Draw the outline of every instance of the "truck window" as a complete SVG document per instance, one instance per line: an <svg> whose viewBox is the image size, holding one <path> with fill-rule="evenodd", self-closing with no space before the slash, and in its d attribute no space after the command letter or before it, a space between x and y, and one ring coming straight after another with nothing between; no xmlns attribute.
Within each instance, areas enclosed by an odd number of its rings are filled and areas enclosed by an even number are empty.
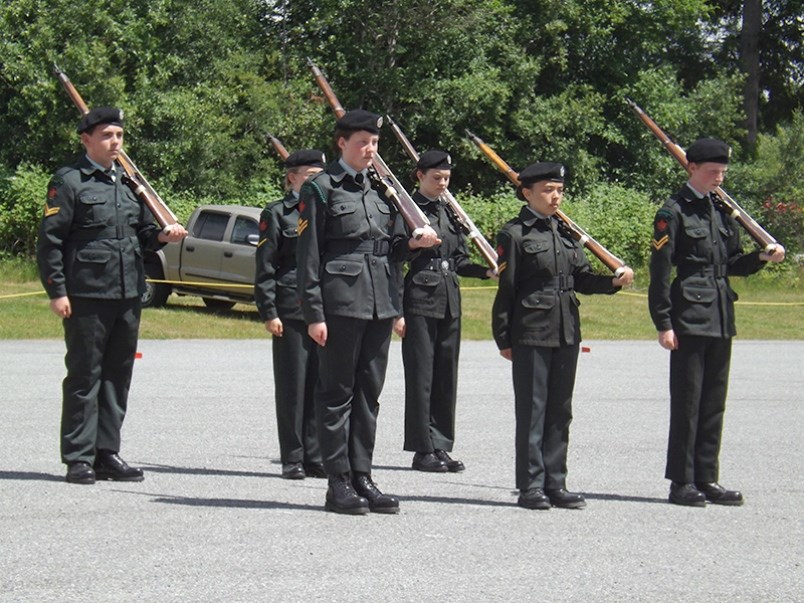
<svg viewBox="0 0 804 603"><path fill-rule="evenodd" d="M193 229L193 236L197 238L215 241L222 241L229 219L229 215L213 212L203 212L198 218Z"/></svg>
<svg viewBox="0 0 804 603"><path fill-rule="evenodd" d="M235 223L232 234L231 241L233 244L248 245L247 237L252 234L259 235L257 223L251 219L243 217L237 217Z"/></svg>

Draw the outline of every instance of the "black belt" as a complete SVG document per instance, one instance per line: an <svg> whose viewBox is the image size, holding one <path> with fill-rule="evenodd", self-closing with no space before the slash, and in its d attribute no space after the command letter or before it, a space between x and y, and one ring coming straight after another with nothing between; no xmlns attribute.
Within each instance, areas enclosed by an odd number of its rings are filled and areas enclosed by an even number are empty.
<svg viewBox="0 0 804 603"><path fill-rule="evenodd" d="M325 247L325 255L334 256L350 254L371 254L377 256L387 256L390 252L390 240L334 240L328 241Z"/></svg>
<svg viewBox="0 0 804 603"><path fill-rule="evenodd" d="M455 272L455 262L453 258L443 258L438 257L423 261L412 261L412 267L416 272L426 270L436 272Z"/></svg>
<svg viewBox="0 0 804 603"><path fill-rule="evenodd" d="M723 278L728 276L728 269L726 265L707 265L686 264L677 266L677 274L679 278L686 278L692 276L712 276L716 278Z"/></svg>
<svg viewBox="0 0 804 603"><path fill-rule="evenodd" d="M561 291L568 291L574 289L574 277L571 275L562 275L558 276L545 278L536 278L531 280L536 286L535 290L549 290L553 289Z"/></svg>
<svg viewBox="0 0 804 603"><path fill-rule="evenodd" d="M69 240L76 241L88 241L102 239L122 239L138 235L137 231L129 225L119 225L109 227L80 229L72 231L69 235Z"/></svg>

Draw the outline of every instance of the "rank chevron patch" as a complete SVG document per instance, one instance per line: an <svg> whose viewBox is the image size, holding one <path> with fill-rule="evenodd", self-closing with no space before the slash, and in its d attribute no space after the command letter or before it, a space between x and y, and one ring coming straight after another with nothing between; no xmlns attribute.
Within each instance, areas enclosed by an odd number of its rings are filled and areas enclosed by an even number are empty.
<svg viewBox="0 0 804 603"><path fill-rule="evenodd" d="M51 208L46 202L44 213L45 217L47 217L52 216L56 214L60 211L60 207L56 206Z"/></svg>
<svg viewBox="0 0 804 603"><path fill-rule="evenodd" d="M657 251L661 249L669 240L669 235L665 234L664 236L659 239L652 239L652 245L653 249Z"/></svg>

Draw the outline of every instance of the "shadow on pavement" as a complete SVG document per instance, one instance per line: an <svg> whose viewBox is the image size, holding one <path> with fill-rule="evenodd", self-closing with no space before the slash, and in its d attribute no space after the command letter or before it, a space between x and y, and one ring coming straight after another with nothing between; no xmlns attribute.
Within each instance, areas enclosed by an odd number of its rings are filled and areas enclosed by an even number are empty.
<svg viewBox="0 0 804 603"><path fill-rule="evenodd" d="M0 471L0 480L29 480L52 481L64 481L64 476L38 472L12 471Z"/></svg>

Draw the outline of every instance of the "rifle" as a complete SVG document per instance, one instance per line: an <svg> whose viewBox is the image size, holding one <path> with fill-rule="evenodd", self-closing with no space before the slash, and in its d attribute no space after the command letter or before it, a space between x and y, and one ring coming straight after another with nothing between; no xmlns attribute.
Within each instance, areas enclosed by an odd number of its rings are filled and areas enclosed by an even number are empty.
<svg viewBox="0 0 804 603"><path fill-rule="evenodd" d="M286 160L289 155L289 153L284 146L281 141L274 136L269 132L265 134L273 146L277 153L283 161Z"/></svg>
<svg viewBox="0 0 804 603"><path fill-rule="evenodd" d="M556 210L556 217L566 225L574 238L594 255L619 278L624 271L625 263L592 237L560 210ZM520 185L518 173L481 139L466 128L466 134L496 167L505 174L510 181L516 186Z"/></svg>
<svg viewBox="0 0 804 603"><path fill-rule="evenodd" d="M124 170L126 177L125 181L135 194L150 210L158 224L164 228L178 223L178 219L153 188L123 149L121 147L118 157L118 161ZM64 72L58 66L54 64L54 74L60 81L71 100L82 115L89 113L89 108Z"/></svg>
<svg viewBox="0 0 804 603"><path fill-rule="evenodd" d="M766 253L771 253L779 242L763 228L729 195L722 188L718 187L714 191L714 202L727 214L734 218L747 232L751 238L761 246ZM688 163L685 151L670 139L652 119L631 99L626 97L626 101L645 125L664 146L669 153L687 170Z"/></svg>
<svg viewBox="0 0 804 603"><path fill-rule="evenodd" d="M498 268L498 256L495 250L484 237L468 215L449 190L445 190L441 197L442 201L451 209L459 224L466 235L475 245L491 269L496 272ZM388 122L397 138L410 158L414 163L419 161L419 155L408 138L392 118L388 115Z"/></svg>
<svg viewBox="0 0 804 603"><path fill-rule="evenodd" d="M411 230L413 237L418 238L422 237L422 229L430 224L429 220L402 185L378 153L376 153L368 170L369 178L376 184L380 186L382 191L387 198L391 200ZM306 59L312 71L317 84L325 96L337 118L341 118L346 113L324 75L310 58Z"/></svg>

